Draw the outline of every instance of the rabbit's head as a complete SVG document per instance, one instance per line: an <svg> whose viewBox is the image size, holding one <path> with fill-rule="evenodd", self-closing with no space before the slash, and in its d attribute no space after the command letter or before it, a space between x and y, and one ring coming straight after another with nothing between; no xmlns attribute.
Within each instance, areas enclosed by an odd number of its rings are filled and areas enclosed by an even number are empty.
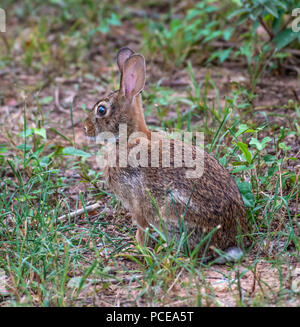
<svg viewBox="0 0 300 327"><path fill-rule="evenodd" d="M100 133L108 132L113 133L115 137L118 137L119 129L119 124L126 124L128 136L133 132L145 132L148 136L148 130L145 123L140 94L144 87L145 83L145 60L143 56L139 54L136 54L130 49L127 47L120 49L117 55L117 63L121 74L119 90L113 92L104 98L96 102L88 117L84 123L85 132L88 137L95 140Z"/></svg>

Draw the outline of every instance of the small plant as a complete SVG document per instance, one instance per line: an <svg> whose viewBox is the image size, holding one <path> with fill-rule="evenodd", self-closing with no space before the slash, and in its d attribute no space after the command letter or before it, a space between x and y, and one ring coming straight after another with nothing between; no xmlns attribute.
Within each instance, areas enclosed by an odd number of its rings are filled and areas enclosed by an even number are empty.
<svg viewBox="0 0 300 327"><path fill-rule="evenodd" d="M249 40L244 40L240 49L236 54L245 56L247 63L250 80L250 89L253 93L260 78L268 66L272 69L277 69L281 70L282 60L287 58L291 55L283 49L287 47L299 44L300 38L300 32L295 32L290 25L294 18L292 12L294 8L300 7L300 2L293 0L284 1L258 0L241 0L241 7L232 13L228 19L238 16L237 27L249 20L253 26L248 34ZM268 41L262 41L257 34L257 30L260 25L264 29L268 37Z"/></svg>
<svg viewBox="0 0 300 327"><path fill-rule="evenodd" d="M295 17L291 15L294 8L299 8L300 4L299 0L288 0L284 1L278 0L274 1L270 0L241 0L241 8L233 12L230 17L231 18L237 15L239 16L238 23L240 24L249 18L254 24L252 32L256 31L259 25L263 27L269 36L269 40L278 51L289 45L297 40L300 41L300 33L294 32L290 26L289 26Z"/></svg>
<svg viewBox="0 0 300 327"><path fill-rule="evenodd" d="M269 63L274 56L276 52L270 53L270 48L268 44L264 46L260 53L256 54L255 46L253 41L249 42L251 43L245 42L243 43L240 50L235 54L245 56L247 63L248 73L250 81L249 82L250 86L249 88L251 93L254 93L256 86L266 69Z"/></svg>
<svg viewBox="0 0 300 327"><path fill-rule="evenodd" d="M289 213L288 204L295 197L297 193L298 186L296 182L296 176L294 172L287 171L285 168L289 160L294 160L295 158L287 156L289 149L283 141L285 137L294 133L286 130L283 127L279 136L274 140L268 136L260 138L258 136L264 130L265 126L254 129L249 127L245 124L241 124L236 132L230 131L234 138L234 147L232 151L235 159L231 164L235 167L231 173L239 173L243 175L243 182L238 177L238 184L246 206L251 209L250 214L251 220L255 229L261 231L266 227L267 233L268 245L274 237L283 236L285 232L281 231L274 234L273 229L278 223L282 225L283 215L288 215L290 219L286 226L287 238L286 248L290 242L299 250L293 226L293 220ZM270 147L278 151L284 151L285 154L279 159L269 153ZM262 221L259 217L261 208L265 208ZM238 149L242 155L238 155L237 150ZM269 147L269 151L265 150Z"/></svg>
<svg viewBox="0 0 300 327"><path fill-rule="evenodd" d="M209 42L218 38L223 38L228 41L233 31L232 28L223 29L222 22L211 18L219 14L221 10L224 10L225 6L215 6L211 0L206 0L197 4L192 8L188 10L186 14L182 19L176 18L172 19L168 25L161 22L149 22L141 24L138 26L142 33L144 41L143 46L144 50L150 54L159 53L162 57L164 62L170 63L170 65L181 66L190 54L201 46L203 51ZM227 58L229 52L220 55L223 62ZM204 56L202 60L206 58Z"/></svg>

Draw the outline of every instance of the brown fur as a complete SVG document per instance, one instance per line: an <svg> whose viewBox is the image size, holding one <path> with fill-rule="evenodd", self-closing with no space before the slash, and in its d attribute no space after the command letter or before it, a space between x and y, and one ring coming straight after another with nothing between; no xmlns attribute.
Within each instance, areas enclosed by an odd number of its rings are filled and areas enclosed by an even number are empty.
<svg viewBox="0 0 300 327"><path fill-rule="evenodd" d="M144 243L144 229L152 224L160 227L161 223L149 194L150 193L156 202L166 229L170 237L174 236L180 238L179 217L184 217L184 223L187 233L191 234L188 242L193 249L200 242L202 237L219 225L219 229L212 235L210 244L220 249L224 250L237 244L236 236L240 230L242 234L247 232L247 225L244 204L238 188L227 170L219 164L217 160L204 151L204 174L199 178L186 178L186 168L183 160L183 167L178 168L174 167L174 142L182 142L172 140L170 144L171 167L164 169L160 156L159 167L119 167L118 162L116 167L104 167L104 174L108 187L112 190L130 212L137 223L138 227L136 238L139 243ZM151 156L151 135L145 123L140 93L130 98L126 97L123 90L126 83L126 71L123 77L123 67L118 63L122 75L120 90L112 93L108 97L97 102L84 124L88 136L94 137L101 132L108 131L118 134L120 122L128 124L128 136L134 132L143 132L147 138L148 146L148 155L149 161ZM96 111L100 103L108 108L107 114L103 117L98 117ZM128 144L128 154L135 145L136 144ZM194 146L183 144L183 147L193 147L193 154L196 150ZM131 61L130 53L126 61ZM213 255L211 248L207 254ZM138 66L137 70L144 69ZM198 252L201 255L203 249ZM140 59L136 56L136 61Z"/></svg>

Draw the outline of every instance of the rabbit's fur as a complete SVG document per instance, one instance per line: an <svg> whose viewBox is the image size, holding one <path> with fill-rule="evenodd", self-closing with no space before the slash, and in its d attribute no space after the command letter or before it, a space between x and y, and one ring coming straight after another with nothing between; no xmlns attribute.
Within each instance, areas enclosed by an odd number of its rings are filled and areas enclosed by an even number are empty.
<svg viewBox="0 0 300 327"><path fill-rule="evenodd" d="M195 248L204 236L216 228L210 240L210 245L207 254L214 256L213 247L224 250L237 245L237 235L244 235L247 231L247 224L244 204L238 188L227 170L213 157L204 151L204 168L203 175L198 178L186 178L187 168L183 162L183 167L174 167L174 146L176 141L170 140L170 167L164 168L160 155L158 167L130 167L132 166L122 167L118 164L121 157L117 157L117 163L115 167L107 165L104 169L104 175L107 185L116 195L131 213L138 226L136 238L139 243L144 243L144 232L147 227L153 225L167 232L170 237L180 238L180 220L183 219L183 224L186 232L189 237L188 241L191 248ZM128 136L134 132L142 132L145 136L139 142L145 142L149 159L151 155L151 134L146 125L144 117L140 92L142 91L145 81L145 64L144 57L127 48L123 48L118 52L117 61L121 75L120 88L95 104L84 124L86 135L94 139L101 132L109 131L116 135L117 150L119 146L117 138L120 124L127 124ZM106 114L100 117L97 110L102 105L106 108ZM128 153L137 145L129 142L127 149ZM183 144L183 148L192 146L193 156L197 148L192 145ZM199 249L199 256L203 253L204 245ZM111 154L107 153L107 158ZM161 139L159 143L161 147Z"/></svg>

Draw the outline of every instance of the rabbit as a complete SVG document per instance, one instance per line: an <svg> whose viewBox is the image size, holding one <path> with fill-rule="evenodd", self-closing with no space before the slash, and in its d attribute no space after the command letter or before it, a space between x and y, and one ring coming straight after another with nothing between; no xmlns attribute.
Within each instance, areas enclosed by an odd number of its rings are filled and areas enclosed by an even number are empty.
<svg viewBox="0 0 300 327"><path fill-rule="evenodd" d="M179 241L184 226L188 240L189 247L194 250L206 234L215 230L209 239L209 247L202 246L197 250L199 256L206 255L211 258L216 258L221 251L225 251L225 261L237 260L243 255L243 251L237 246L237 236L240 235L241 243L247 243L247 219L243 201L237 186L228 171L212 156L203 150L204 165L202 177L196 178L186 178L187 169L183 158L182 167L174 167L174 154L176 142L181 142L184 149L188 147L194 155L197 147L180 141L170 140L170 167L163 167L162 162L163 149L161 145L164 135L158 140L159 148L159 163L157 167L120 165L121 156L117 154L116 166L106 164L103 170L104 177L109 189L113 191L122 204L131 214L137 225L136 241L143 246L145 238L145 230L154 226L166 232L168 236L175 237ZM91 139L95 140L97 136L104 132L110 132L115 139L117 149L119 145L119 124L127 124L128 136L134 133L138 133L144 136L134 142L130 142L128 137L127 154L138 144L146 144L149 159L151 152L151 141L153 137L145 122L143 110L141 93L144 89L146 74L145 60L143 56L126 47L120 49L117 54L117 63L120 73L120 88L97 102L92 109L84 123L85 134ZM224 256L219 258L219 263L223 263ZM106 152L106 158L110 157L112 153Z"/></svg>

